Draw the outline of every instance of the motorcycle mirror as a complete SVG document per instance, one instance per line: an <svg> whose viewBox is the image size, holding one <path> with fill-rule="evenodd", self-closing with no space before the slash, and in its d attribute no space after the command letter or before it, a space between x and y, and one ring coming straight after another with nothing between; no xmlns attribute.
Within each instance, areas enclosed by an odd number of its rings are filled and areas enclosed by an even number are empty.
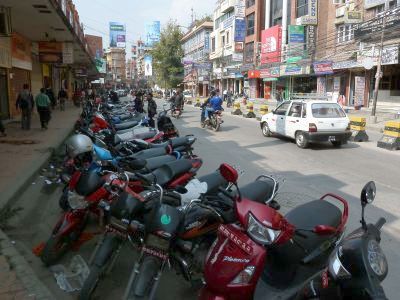
<svg viewBox="0 0 400 300"><path fill-rule="evenodd" d="M221 164L219 170L221 175L226 181L231 183L236 184L238 179L238 174L236 170L233 167L226 163L222 163L224 164Z"/></svg>
<svg viewBox="0 0 400 300"><path fill-rule="evenodd" d="M375 198L376 194L376 186L374 182L373 181L369 181L364 187L361 192L361 202L363 206L364 206L373 202Z"/></svg>
<svg viewBox="0 0 400 300"><path fill-rule="evenodd" d="M95 140L95 144L100 147L103 148L105 148L106 150L107 146L106 143L100 139L96 137Z"/></svg>
<svg viewBox="0 0 400 300"><path fill-rule="evenodd" d="M314 227L313 232L317 234L318 235L331 235L336 233L337 229L335 227L324 225L318 225Z"/></svg>

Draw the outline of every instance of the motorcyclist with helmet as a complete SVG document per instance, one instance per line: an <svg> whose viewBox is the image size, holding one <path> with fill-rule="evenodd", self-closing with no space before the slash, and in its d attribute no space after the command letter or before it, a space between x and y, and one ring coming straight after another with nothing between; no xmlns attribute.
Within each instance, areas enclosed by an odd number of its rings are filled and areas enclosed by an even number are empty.
<svg viewBox="0 0 400 300"><path fill-rule="evenodd" d="M211 99L210 99L204 112L206 120L207 121L211 120L210 119L210 114L214 113L214 112L223 110L222 105L223 101L222 100L218 94L219 91L217 90L211 92Z"/></svg>

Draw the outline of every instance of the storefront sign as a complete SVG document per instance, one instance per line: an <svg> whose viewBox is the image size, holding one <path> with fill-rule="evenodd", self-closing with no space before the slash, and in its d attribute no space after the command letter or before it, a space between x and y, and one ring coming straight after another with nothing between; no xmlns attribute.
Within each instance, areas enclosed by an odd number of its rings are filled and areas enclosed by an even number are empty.
<svg viewBox="0 0 400 300"><path fill-rule="evenodd" d="M310 73L310 66L301 66L294 64L285 64L287 65L282 65L280 68L280 72L281 76L300 75L305 75Z"/></svg>
<svg viewBox="0 0 400 300"><path fill-rule="evenodd" d="M242 72L246 72L251 69L255 67L254 66L253 64L242 64L240 67L240 71Z"/></svg>
<svg viewBox="0 0 400 300"><path fill-rule="evenodd" d="M262 31L261 36L261 64L276 62L281 62L281 26L277 25Z"/></svg>
<svg viewBox="0 0 400 300"><path fill-rule="evenodd" d="M249 70L248 73L248 77L249 79L260 78L260 71L258 70Z"/></svg>
<svg viewBox="0 0 400 300"><path fill-rule="evenodd" d="M11 49L11 42L9 37L0 37L0 67L9 68L13 67L12 66Z"/></svg>
<svg viewBox="0 0 400 300"><path fill-rule="evenodd" d="M333 73L332 61L321 61L319 62L315 62L313 63L314 73L318 75L334 74Z"/></svg>
<svg viewBox="0 0 400 300"><path fill-rule="evenodd" d="M344 23L348 24L352 24L361 23L363 20L363 16L362 11L347 11L347 9L344 18Z"/></svg>
<svg viewBox="0 0 400 300"><path fill-rule="evenodd" d="M373 64L373 65L377 65L378 63L380 53L379 48L380 47L372 45L368 45L366 46L368 50L360 51L357 61L359 65L363 65L366 59L367 60L372 60ZM398 64L399 62L399 47L400 46L397 45L393 46L387 46L382 49L382 57L381 64L383 65L387 65Z"/></svg>
<svg viewBox="0 0 400 300"><path fill-rule="evenodd" d="M235 6L235 13L236 17L244 18L245 16L245 0L237 0L237 2Z"/></svg>
<svg viewBox="0 0 400 300"><path fill-rule="evenodd" d="M198 69L204 69L208 70L212 69L212 63L204 62L206 63L193 63L193 68Z"/></svg>
<svg viewBox="0 0 400 300"><path fill-rule="evenodd" d="M361 76L355 76L354 96L354 106L360 106L364 104L365 83L365 77Z"/></svg>
<svg viewBox="0 0 400 300"><path fill-rule="evenodd" d="M288 27L289 43L304 43L305 36L304 35L304 26L300 25L289 25Z"/></svg>
<svg viewBox="0 0 400 300"><path fill-rule="evenodd" d="M333 70L346 69L358 67L362 66L356 61L354 60L346 60L348 61L333 62L332 66Z"/></svg>
<svg viewBox="0 0 400 300"><path fill-rule="evenodd" d="M74 61L73 56L74 52L74 48L72 43L64 42L63 45L62 55L63 57L63 64L73 64Z"/></svg>
<svg viewBox="0 0 400 300"><path fill-rule="evenodd" d="M239 42L235 43L235 52L240 53L244 52L243 51L243 43Z"/></svg>
<svg viewBox="0 0 400 300"><path fill-rule="evenodd" d="M233 26L233 25L235 18L233 15L232 17L230 17L224 21L223 22L223 29L226 29Z"/></svg>
<svg viewBox="0 0 400 300"><path fill-rule="evenodd" d="M260 72L260 78L276 78L280 76L280 67L274 67L266 69L261 69Z"/></svg>
<svg viewBox="0 0 400 300"><path fill-rule="evenodd" d="M315 52L316 44L316 26L310 25L311 26L307 26L307 49L309 54L311 54L314 50Z"/></svg>
<svg viewBox="0 0 400 300"><path fill-rule="evenodd" d="M245 41L246 31L246 23L245 19L241 19L237 18L235 20L235 30L234 41L237 42L243 42Z"/></svg>
<svg viewBox="0 0 400 300"><path fill-rule="evenodd" d="M238 62L242 62L243 60L243 53L232 53L232 61Z"/></svg>
<svg viewBox="0 0 400 300"><path fill-rule="evenodd" d="M377 6L381 5L385 3L385 0L364 0L364 7L367 9Z"/></svg>
<svg viewBox="0 0 400 300"><path fill-rule="evenodd" d="M309 0L308 3L308 15L304 16L301 17L301 25L317 25L318 23L318 0Z"/></svg>
<svg viewBox="0 0 400 300"><path fill-rule="evenodd" d="M63 61L63 43L55 42L39 42L39 58L40 62L45 63L62 63Z"/></svg>
<svg viewBox="0 0 400 300"><path fill-rule="evenodd" d="M87 76L87 70L84 68L77 68L79 69L75 69L75 76L78 77L83 77Z"/></svg>
<svg viewBox="0 0 400 300"><path fill-rule="evenodd" d="M318 77L317 80L317 93L320 94L325 94L326 92L326 78L324 77Z"/></svg>
<svg viewBox="0 0 400 300"><path fill-rule="evenodd" d="M359 24L354 25L354 35L355 39L361 39L369 36L374 33L382 31L383 21L383 16L380 16ZM400 7L397 7L388 11L386 14L386 22L385 29L389 32L392 27L394 29L400 26Z"/></svg>
<svg viewBox="0 0 400 300"><path fill-rule="evenodd" d="M31 42L27 39L19 34L15 32L12 34L11 43L12 66L15 67L22 69L28 70L32 70L31 47Z"/></svg>

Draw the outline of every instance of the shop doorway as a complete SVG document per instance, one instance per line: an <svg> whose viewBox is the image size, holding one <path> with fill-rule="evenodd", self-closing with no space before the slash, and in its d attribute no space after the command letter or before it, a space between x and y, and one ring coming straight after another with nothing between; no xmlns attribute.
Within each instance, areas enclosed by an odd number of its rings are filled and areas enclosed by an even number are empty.
<svg viewBox="0 0 400 300"><path fill-rule="evenodd" d="M8 119L9 117L9 111L8 94L7 75L6 69L0 68L0 118L3 119Z"/></svg>

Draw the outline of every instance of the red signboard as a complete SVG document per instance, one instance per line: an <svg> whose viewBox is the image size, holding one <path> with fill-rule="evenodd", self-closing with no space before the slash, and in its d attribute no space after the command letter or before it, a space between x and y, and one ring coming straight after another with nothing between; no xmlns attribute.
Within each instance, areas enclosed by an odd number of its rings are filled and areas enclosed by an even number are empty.
<svg viewBox="0 0 400 300"><path fill-rule="evenodd" d="M320 75L333 74L333 62L331 61L322 61L320 62L315 62L313 63L314 71L315 74Z"/></svg>
<svg viewBox="0 0 400 300"><path fill-rule="evenodd" d="M265 64L275 62L281 62L281 39L282 31L281 26L277 25L262 31L261 36L261 64Z"/></svg>
<svg viewBox="0 0 400 300"><path fill-rule="evenodd" d="M258 70L249 70L248 73L248 77L249 79L254 78L260 78L260 71Z"/></svg>

